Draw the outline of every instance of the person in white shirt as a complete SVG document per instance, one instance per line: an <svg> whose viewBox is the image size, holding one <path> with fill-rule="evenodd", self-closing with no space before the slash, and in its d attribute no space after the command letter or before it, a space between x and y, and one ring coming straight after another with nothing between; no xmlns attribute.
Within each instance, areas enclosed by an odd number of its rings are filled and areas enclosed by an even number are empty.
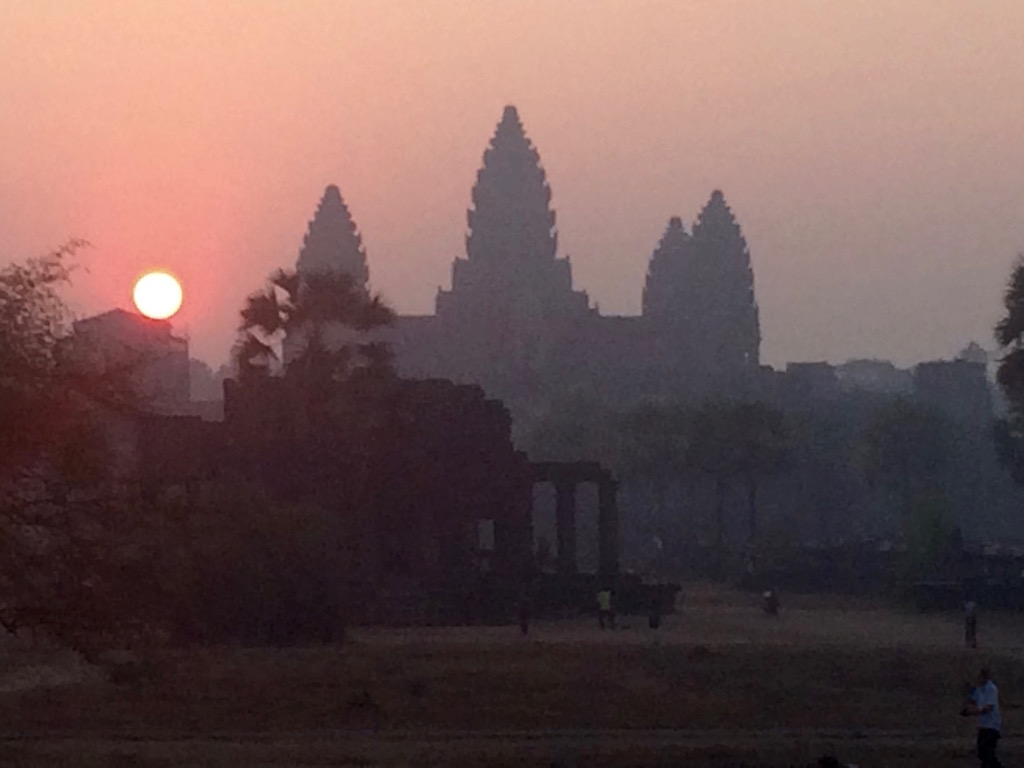
<svg viewBox="0 0 1024 768"><path fill-rule="evenodd" d="M996 754L996 748L1001 735L1001 720L998 689L992 680L988 669L984 668L979 673L979 685L971 693L971 701L961 713L965 716L977 716L978 731L977 736L977 752L982 768L1002 768Z"/></svg>

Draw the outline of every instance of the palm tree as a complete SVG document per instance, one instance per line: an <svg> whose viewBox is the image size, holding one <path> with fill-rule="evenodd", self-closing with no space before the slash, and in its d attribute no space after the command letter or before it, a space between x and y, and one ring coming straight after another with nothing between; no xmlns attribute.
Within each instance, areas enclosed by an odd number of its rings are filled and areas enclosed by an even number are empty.
<svg viewBox="0 0 1024 768"><path fill-rule="evenodd" d="M907 517L920 500L947 489L953 439L952 426L940 413L916 405L904 399L898 399L877 409L870 420L861 439L861 458L867 482L880 487L898 507L898 513L906 524Z"/></svg>
<svg viewBox="0 0 1024 768"><path fill-rule="evenodd" d="M756 538L758 527L757 499L759 482L762 477L782 471L788 466L790 457L789 436L783 413L764 403L734 403L720 402L706 405L694 414L691 425L691 437L686 456L686 465L691 471L715 478L716 545L720 567L724 556L726 494L731 484L737 480L744 482L747 493L749 534L752 541Z"/></svg>
<svg viewBox="0 0 1024 768"><path fill-rule="evenodd" d="M1016 261L1004 294L1005 315L996 326L995 337L1004 354L999 363L997 380L1011 407L1010 416L996 424L995 442L1000 459L1009 469L1018 483L1024 483L1024 253Z"/></svg>
<svg viewBox="0 0 1024 768"><path fill-rule="evenodd" d="M349 273L338 271L299 273L280 270L269 278L265 287L249 296L241 311L239 338L233 352L240 385L256 390L276 376L287 402L289 435L282 435L277 457L332 455L326 463L313 458L305 474L280 470L283 477L303 476L306 487L331 488L329 479L309 480L311 472L335 473L339 461L348 467L347 501L350 509L372 509L382 486L379 475L381 436L389 433L388 425L395 416L386 406L368 408L368 403L384 403L394 376L389 350L372 332L393 323L394 313L379 296L369 294ZM374 385L357 397L336 396L343 385L359 386L368 381ZM366 518L363 523L376 527L376 518Z"/></svg>
<svg viewBox="0 0 1024 768"><path fill-rule="evenodd" d="M746 485L748 505L748 528L751 541L756 540L758 531L758 513L757 502L759 482L764 476L777 474L788 468L791 462L791 444L789 431L782 412L762 402L737 405L733 413L737 439L736 454L737 468Z"/></svg>
<svg viewBox="0 0 1024 768"><path fill-rule="evenodd" d="M655 520L662 520L668 495L678 480L680 458L686 455L689 438L689 414L680 408L650 405L644 405L624 415L620 421L619 457L616 463L622 476L634 479L645 486L653 502L653 516Z"/></svg>
<svg viewBox="0 0 1024 768"><path fill-rule="evenodd" d="M1024 404L1024 254L1020 254L1014 266L1004 294L1005 315L998 323L995 330L996 340L1005 353L1001 359L998 371L998 380L1007 397L1018 411Z"/></svg>
<svg viewBox="0 0 1024 768"><path fill-rule="evenodd" d="M684 407L665 404L646 404L615 418L616 435L614 467L621 480L632 488L641 489L649 502L642 507L646 514L634 515L634 530L639 534L645 556L653 558L652 563L662 557L661 542L669 542L669 549L684 548L688 537L686 507L676 508L670 503L674 492L684 488L683 499L688 497L690 476L680 472L689 441L689 413Z"/></svg>
<svg viewBox="0 0 1024 768"><path fill-rule="evenodd" d="M241 378L270 375L275 363L281 363L286 376L301 379L308 387L317 388L346 378L359 368L374 371L390 370L391 362L386 346L367 335L375 329L393 324L395 314L378 295L369 295L348 273L335 271L299 275L296 271L279 270L271 276L263 289L249 296L241 311L240 336L234 350L234 357Z"/></svg>

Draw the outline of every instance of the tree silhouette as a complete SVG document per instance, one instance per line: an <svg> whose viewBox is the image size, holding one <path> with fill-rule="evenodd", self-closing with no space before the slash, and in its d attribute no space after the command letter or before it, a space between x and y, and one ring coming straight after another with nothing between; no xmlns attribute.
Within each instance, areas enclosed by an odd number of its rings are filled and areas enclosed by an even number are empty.
<svg viewBox="0 0 1024 768"><path fill-rule="evenodd" d="M998 367L997 379L1018 418L1024 413L1024 254L1021 254L1014 266L1004 296L1005 315L997 324L995 332L996 340L1004 353Z"/></svg>
<svg viewBox="0 0 1024 768"><path fill-rule="evenodd" d="M65 440L75 440L88 431L83 424L87 420L85 401L102 402L107 405L130 408L139 404L132 391L131 378L136 369L130 364L99 372L84 370L71 359L67 320L70 316L60 292L70 283L76 251L88 244L74 240L47 255L13 263L0 270L0 457L0 477L40 462L41 455L52 457Z"/></svg>
<svg viewBox="0 0 1024 768"><path fill-rule="evenodd" d="M130 366L97 373L76 364L67 327L68 314L60 291L70 282L76 251L85 243L75 240L49 254L0 268L0 543L0 625L13 633L23 626L41 630L84 654L117 635L144 613L152 595L143 596L147 583L125 562L126 542L138 530L138 519L124 508L112 490L112 453L107 438L109 421L134 414ZM125 601L130 592L137 599Z"/></svg>
<svg viewBox="0 0 1024 768"><path fill-rule="evenodd" d="M39 442L52 440L56 425L54 403L47 404L56 390L59 376L60 339L66 334L67 311L60 294L60 289L69 283L72 269L71 259L78 244L72 243L50 254L7 266L0 273L0 408L0 447L7 470L17 465L24 452L41 447Z"/></svg>
<svg viewBox="0 0 1024 768"><path fill-rule="evenodd" d="M746 403L717 402L703 406L693 416L690 441L685 462L690 471L714 478L715 484L716 547L720 565L724 553L726 496L730 485L740 480L746 488L749 533L752 540L756 537L758 526L757 494L760 480L767 475L778 473L788 467L791 456L788 430L782 412L760 402Z"/></svg>
<svg viewBox="0 0 1024 768"><path fill-rule="evenodd" d="M748 528L751 540L756 540L759 528L758 499L759 482L765 477L777 474L789 468L792 462L791 435L782 412L763 403L755 402L737 406L732 414L736 425L736 462L738 471L746 487L748 507Z"/></svg>
<svg viewBox="0 0 1024 768"><path fill-rule="evenodd" d="M946 486L946 471L951 461L951 440L950 426L938 413L918 406L904 399L897 400L878 409L869 422L862 438L862 461L868 482L881 488L897 501L900 514L906 517L923 496L932 496Z"/></svg>
<svg viewBox="0 0 1024 768"><path fill-rule="evenodd" d="M1001 461L1010 469L1016 482L1024 484L1024 254L1020 254L1014 266L1003 297L1005 314L995 328L995 338L1003 352L997 371L997 380L1010 406L1010 412L1007 418L997 423L995 434L996 448Z"/></svg>
<svg viewBox="0 0 1024 768"><path fill-rule="evenodd" d="M241 311L240 336L234 350L234 356L241 380L270 375L276 363L282 362L277 350L285 339L292 342L293 356L283 365L286 376L304 381L307 386L316 389L347 378L358 368L380 373L390 370L390 357L383 343L368 337L368 332L393 323L394 313L379 296L367 294L350 273L335 271L312 272L306 275L280 270L271 276L265 288L249 296Z"/></svg>
<svg viewBox="0 0 1024 768"><path fill-rule="evenodd" d="M651 499L652 520L659 524L663 519L669 494L678 485L685 469L684 463L691 440L689 412L681 407L645 405L623 415L620 420L621 437L619 441L620 449L617 464L623 478L631 480L644 488ZM665 531L651 531L662 535Z"/></svg>

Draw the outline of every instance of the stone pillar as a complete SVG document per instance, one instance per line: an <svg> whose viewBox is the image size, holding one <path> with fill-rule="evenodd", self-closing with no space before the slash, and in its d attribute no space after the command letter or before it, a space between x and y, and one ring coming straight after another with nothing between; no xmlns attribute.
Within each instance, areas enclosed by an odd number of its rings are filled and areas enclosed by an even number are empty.
<svg viewBox="0 0 1024 768"><path fill-rule="evenodd" d="M576 544L576 484L574 480L559 479L555 481L556 497L557 572L561 575L575 575L577 571Z"/></svg>
<svg viewBox="0 0 1024 768"><path fill-rule="evenodd" d="M533 502L533 479L528 476L515 486L510 494L508 510L503 517L495 520L495 567L504 574L519 578L529 573L533 565L533 529L532 524Z"/></svg>
<svg viewBox="0 0 1024 768"><path fill-rule="evenodd" d="M613 576L618 574L619 568L618 546L619 542L617 496L618 483L609 476L604 476L598 481L599 507L598 531L599 537L599 556L598 573L602 576Z"/></svg>

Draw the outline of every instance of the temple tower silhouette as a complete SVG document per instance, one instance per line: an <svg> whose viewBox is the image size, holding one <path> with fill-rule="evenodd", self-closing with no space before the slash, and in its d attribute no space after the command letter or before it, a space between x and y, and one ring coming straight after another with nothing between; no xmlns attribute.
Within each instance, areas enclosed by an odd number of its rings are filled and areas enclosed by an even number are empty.
<svg viewBox="0 0 1024 768"><path fill-rule="evenodd" d="M663 374L667 379L684 381L687 395L700 397L709 393L735 395L747 392L759 369L760 329L749 250L740 228L721 191L715 190L698 216L690 236L679 217L672 218L650 261L643 294L643 313L654 355L661 361Z"/></svg>
<svg viewBox="0 0 1024 768"><path fill-rule="evenodd" d="M694 224L692 237L695 248L695 282L699 289L687 297L693 306L692 314L696 321L695 336L703 352L699 359L718 377L725 378L740 375L759 366L760 340L759 311L754 292L754 280L749 251L741 230L721 191L715 190Z"/></svg>
<svg viewBox="0 0 1024 768"><path fill-rule="evenodd" d="M678 402L755 394L759 385L760 330L750 254L742 232L721 191L714 191L696 218L690 234L679 216L671 218L650 260L642 293L642 315L608 317L591 306L586 292L574 289L569 257L560 256L551 188L537 150L526 133L515 106L507 106L485 151L471 193L464 254L453 259L450 288L438 288L434 315L400 316L394 327L380 332L378 339L391 345L399 374L411 378L445 378L460 383L481 385L489 397L502 399L514 416L514 430L525 430L572 397L621 409L652 401ZM322 269L343 270L367 287L367 259L361 236L336 186L327 187L307 232L297 265L300 274Z"/></svg>
<svg viewBox="0 0 1024 768"><path fill-rule="evenodd" d="M551 191L537 151L525 133L515 107L507 106L486 151L472 191L472 206L467 213L466 256L453 262L451 290L438 290L435 311L445 334L457 346L447 358L450 362L449 374L458 380L481 383L496 396L514 400L518 395L545 389L557 366L558 352L592 313L586 293L573 290L570 259L557 257L556 213L551 209Z"/></svg>
<svg viewBox="0 0 1024 768"><path fill-rule="evenodd" d="M329 185L325 189L314 215L308 226L296 263L296 272L300 277L319 272L339 272L351 275L357 287L368 293L369 287L369 272L366 253L361 235L336 185ZM303 332L289 334L282 342L283 361L288 364L306 347L307 335ZM361 336L349 328L337 325L328 332L326 340L329 345L339 347L356 341Z"/></svg>
<svg viewBox="0 0 1024 768"><path fill-rule="evenodd" d="M583 314L588 311L587 293L573 290L569 259L556 257L557 237L555 212L550 208L551 192L537 151L526 135L515 107L507 106L483 159L472 193L472 206L467 213L466 257L456 259L452 266L452 290L439 290L436 303L438 316L477 321L484 318L530 324L550 319Z"/></svg>
<svg viewBox="0 0 1024 768"><path fill-rule="evenodd" d="M325 189L313 218L309 224L295 268L300 274L318 271L339 271L351 274L359 286L366 290L369 278L365 248L361 236L337 186L331 185Z"/></svg>
<svg viewBox="0 0 1024 768"><path fill-rule="evenodd" d="M673 215L650 260L642 297L642 314L656 322L685 327L693 323L691 314L694 309L690 296L695 290L695 252L694 245L680 217Z"/></svg>

